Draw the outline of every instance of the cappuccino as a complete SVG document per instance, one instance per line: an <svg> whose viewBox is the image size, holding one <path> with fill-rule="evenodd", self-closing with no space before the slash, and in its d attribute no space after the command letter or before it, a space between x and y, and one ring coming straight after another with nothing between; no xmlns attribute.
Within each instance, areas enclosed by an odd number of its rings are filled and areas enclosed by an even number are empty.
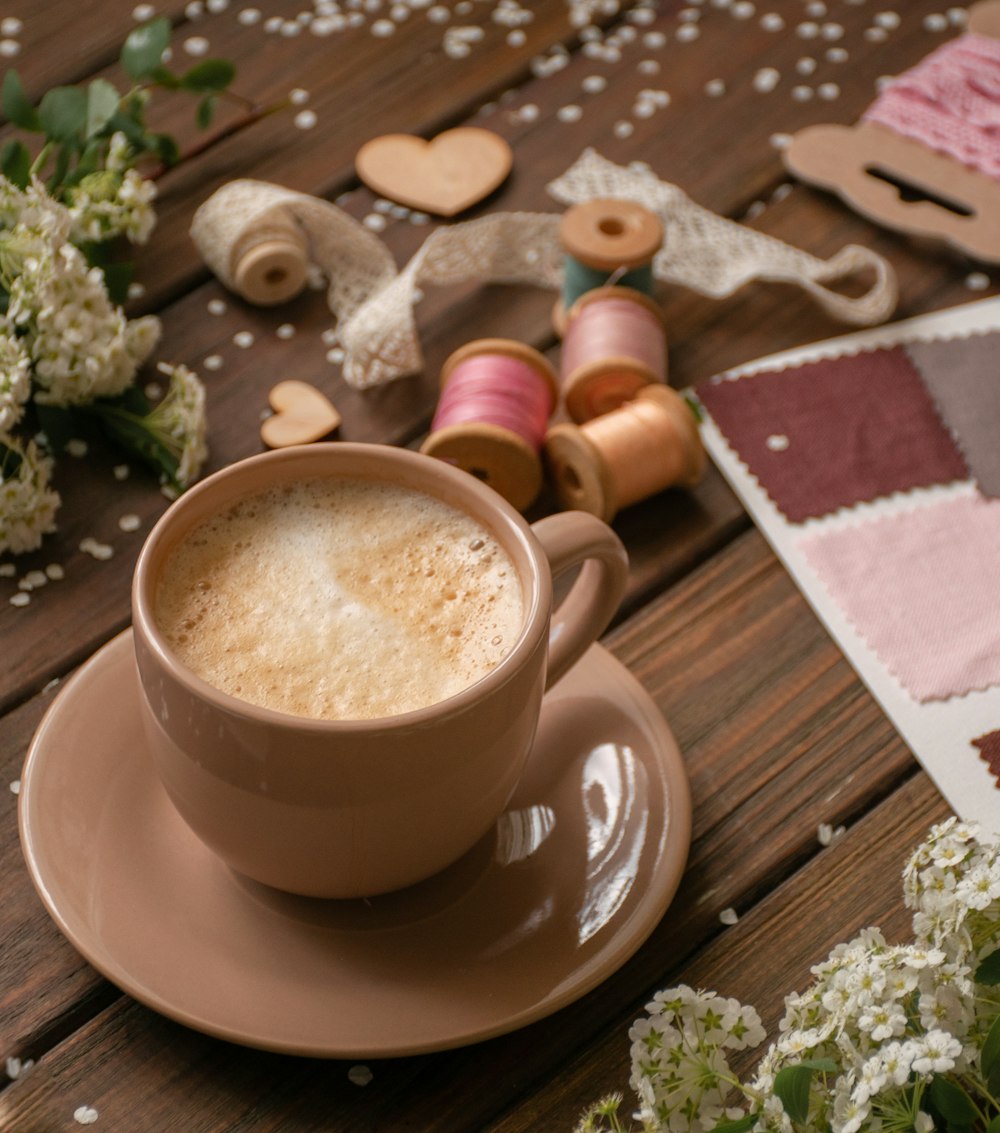
<svg viewBox="0 0 1000 1133"><path fill-rule="evenodd" d="M434 497L381 481L320 478L279 486L248 497L191 530L170 553L156 588L155 620L173 650L187 667L217 689L243 700L295 716L335 720L373 719L420 709L450 697L492 671L517 642L524 618L521 584L513 561L491 532L472 517Z"/></svg>

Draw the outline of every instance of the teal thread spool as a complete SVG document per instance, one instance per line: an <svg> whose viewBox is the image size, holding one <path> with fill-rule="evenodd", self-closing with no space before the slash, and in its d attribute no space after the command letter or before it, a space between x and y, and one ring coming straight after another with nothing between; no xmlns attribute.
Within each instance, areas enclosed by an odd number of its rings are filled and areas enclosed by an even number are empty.
<svg viewBox="0 0 1000 1133"><path fill-rule="evenodd" d="M565 314L581 296L590 291L610 284L631 289L650 297L654 294L655 283L652 267L653 258L662 245L664 236L662 224L654 213L635 202L615 199L594 199L572 207L565 213L560 226L560 240L565 253L563 290L554 315L555 326L561 334L565 326Z"/></svg>

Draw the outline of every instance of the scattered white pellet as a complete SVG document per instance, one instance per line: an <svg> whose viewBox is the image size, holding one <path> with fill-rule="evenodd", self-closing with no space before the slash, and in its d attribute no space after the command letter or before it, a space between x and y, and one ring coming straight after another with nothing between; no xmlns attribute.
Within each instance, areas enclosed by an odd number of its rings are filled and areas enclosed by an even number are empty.
<svg viewBox="0 0 1000 1133"><path fill-rule="evenodd" d="M201 0L191 0L184 9L186 17L192 21L200 19L204 14L204 6Z"/></svg>
<svg viewBox="0 0 1000 1133"><path fill-rule="evenodd" d="M766 93L774 90L780 81L780 72L776 69L772 67L767 67L759 70L754 77L753 82L754 89L762 93Z"/></svg>
<svg viewBox="0 0 1000 1133"><path fill-rule="evenodd" d="M833 841L842 836L846 831L845 827L841 825L835 828L830 824L822 823L818 826L817 837L820 845L825 846L831 845Z"/></svg>
<svg viewBox="0 0 1000 1133"><path fill-rule="evenodd" d="M75 1121L82 1125L87 1125L94 1124L98 1118L98 1111L93 1107L84 1105L77 1108L74 1112L73 1116Z"/></svg>
<svg viewBox="0 0 1000 1133"><path fill-rule="evenodd" d="M513 48L523 47L527 40L527 35L523 29L514 29L507 34L506 39L507 45Z"/></svg>
<svg viewBox="0 0 1000 1133"><path fill-rule="evenodd" d="M875 15L873 21L876 26L891 30L898 28L902 19L896 11L883 11Z"/></svg>
<svg viewBox="0 0 1000 1133"><path fill-rule="evenodd" d="M884 42L888 37L888 32L884 27L872 27L866 28L863 34L866 40L877 43Z"/></svg>
<svg viewBox="0 0 1000 1133"><path fill-rule="evenodd" d="M828 62L840 64L846 62L849 57L848 51L842 47L832 47L824 54Z"/></svg>
<svg viewBox="0 0 1000 1133"><path fill-rule="evenodd" d="M789 445L789 438L783 434L773 434L767 437L765 444L768 449L775 452L782 452L788 449Z"/></svg>
<svg viewBox="0 0 1000 1133"><path fill-rule="evenodd" d="M297 129L304 130L312 129L316 124L318 120L316 112L310 109L305 109L296 114L293 121Z"/></svg>
<svg viewBox="0 0 1000 1133"><path fill-rule="evenodd" d="M55 563L45 566L45 574L50 580L57 581L63 580L65 576L65 571L61 564Z"/></svg>
<svg viewBox="0 0 1000 1133"><path fill-rule="evenodd" d="M183 47L184 51L189 55L194 56L203 56L208 52L210 45L209 40L203 36L192 36L184 40Z"/></svg>
<svg viewBox="0 0 1000 1133"><path fill-rule="evenodd" d="M143 297L146 293L146 288L144 284L137 281L129 283L127 290L127 297L130 299L137 299Z"/></svg>
<svg viewBox="0 0 1000 1133"><path fill-rule="evenodd" d="M840 93L840 88L838 84L830 82L826 82L819 85L817 89L817 93L822 100L831 101L839 97Z"/></svg>
<svg viewBox="0 0 1000 1133"><path fill-rule="evenodd" d="M724 80L720 78L716 78L708 81L705 85L705 93L710 97L722 97L726 92L726 85Z"/></svg>
<svg viewBox="0 0 1000 1133"><path fill-rule="evenodd" d="M118 526L124 532L135 532L141 527L141 519L137 514L130 513L121 516L118 520Z"/></svg>
<svg viewBox="0 0 1000 1133"><path fill-rule="evenodd" d="M249 331L239 331L233 337L233 344L242 349L246 349L252 346L255 341L255 337L253 333Z"/></svg>
<svg viewBox="0 0 1000 1133"><path fill-rule="evenodd" d="M86 456L88 451L88 446L86 441L78 438L73 438L66 442L65 451L70 455L79 458Z"/></svg>
<svg viewBox="0 0 1000 1133"><path fill-rule="evenodd" d="M735 925L738 921L738 915L733 907L729 907L719 912L719 919L722 924L729 926Z"/></svg>
<svg viewBox="0 0 1000 1133"><path fill-rule="evenodd" d="M559 108L556 114L558 120L564 122L577 122L583 117L583 110L579 105L573 104L569 104Z"/></svg>
<svg viewBox="0 0 1000 1133"><path fill-rule="evenodd" d="M206 0L206 6L209 12L216 14L223 12L229 7L229 0Z"/></svg>
<svg viewBox="0 0 1000 1133"><path fill-rule="evenodd" d="M279 339L286 340L291 339L296 334L296 329L294 325L289 323L285 323L276 328L276 335Z"/></svg>
<svg viewBox="0 0 1000 1133"><path fill-rule="evenodd" d="M343 348L337 347L328 350L325 356L327 361L333 364L340 364L344 361L345 355Z"/></svg>
<svg viewBox="0 0 1000 1133"><path fill-rule="evenodd" d="M21 785L21 781L17 779L10 782L9 789L12 794L17 795L20 793ZM9 1067L10 1062L15 1060L8 1059L8 1076L12 1078L18 1077L17 1073L11 1074Z"/></svg>
<svg viewBox="0 0 1000 1133"><path fill-rule="evenodd" d="M113 476L118 481L124 481L130 476L130 467L126 464L120 464L113 467Z"/></svg>
<svg viewBox="0 0 1000 1133"><path fill-rule="evenodd" d="M664 32L649 32L644 35L642 41L644 46L653 50L659 49L665 46L668 38Z"/></svg>
<svg viewBox="0 0 1000 1133"><path fill-rule="evenodd" d="M775 133L769 136L769 142L773 149L782 150L788 148L792 140L792 135L785 133Z"/></svg>
<svg viewBox="0 0 1000 1133"><path fill-rule="evenodd" d="M843 26L834 22L823 23L821 30L821 34L822 38L828 41L835 41L843 38L845 32Z"/></svg>
<svg viewBox="0 0 1000 1133"><path fill-rule="evenodd" d="M136 6L132 12L132 16L135 21L142 23L149 21L155 16L155 8L153 4L147 3L143 3Z"/></svg>
<svg viewBox="0 0 1000 1133"><path fill-rule="evenodd" d="M387 221L386 216L373 212L366 215L362 220L362 224L367 228L373 231L383 231L387 226Z"/></svg>
<svg viewBox="0 0 1000 1133"><path fill-rule="evenodd" d="M4 563L0 565L0 577L13 577L16 573L16 566L12 563Z"/></svg>
<svg viewBox="0 0 1000 1133"><path fill-rule="evenodd" d="M616 122L613 128L614 135L618 138L622 139L627 138L632 135L634 128L633 124L627 121L621 120Z"/></svg>
<svg viewBox="0 0 1000 1133"><path fill-rule="evenodd" d="M23 29L23 21L16 17L5 17L0 22L0 34L13 37L19 35Z"/></svg>
<svg viewBox="0 0 1000 1133"><path fill-rule="evenodd" d="M237 17L238 22L243 26L254 26L260 22L262 18L262 14L260 10L256 8L245 8L240 11Z"/></svg>
<svg viewBox="0 0 1000 1133"><path fill-rule="evenodd" d="M213 298L207 302L207 312L213 315L219 316L225 313L227 309L227 304L222 298Z"/></svg>
<svg viewBox="0 0 1000 1133"><path fill-rule="evenodd" d="M163 391L162 386L155 382L148 382L144 388L144 392L147 398L155 401L162 397Z"/></svg>
<svg viewBox="0 0 1000 1133"><path fill-rule="evenodd" d="M5 1069L8 1079L15 1080L21 1076L34 1065L33 1059L23 1059L16 1057L7 1057L5 1061ZM14 784L12 783L11 788L14 793ZM18 791L20 785L18 780Z"/></svg>
<svg viewBox="0 0 1000 1133"><path fill-rule="evenodd" d="M675 33L675 37L678 42L687 43L697 40L700 36L700 28L694 24L684 24L679 27Z"/></svg>
<svg viewBox="0 0 1000 1133"><path fill-rule="evenodd" d="M967 289L974 291L982 291L987 289L990 285L990 278L986 273L980 272L974 272L967 275L964 282Z"/></svg>
<svg viewBox="0 0 1000 1133"><path fill-rule="evenodd" d="M16 40L8 38L0 39L0 54L4 57L10 58L19 54L21 49L20 43Z"/></svg>
<svg viewBox="0 0 1000 1133"><path fill-rule="evenodd" d="M12 606L19 607L25 607L30 603L31 597L29 593L20 590L9 598L9 602Z"/></svg>
<svg viewBox="0 0 1000 1133"><path fill-rule="evenodd" d="M101 543L94 538L89 536L80 541L79 550L84 553L91 555L94 559L104 561L110 559L114 553L114 549L110 545Z"/></svg>
<svg viewBox="0 0 1000 1133"><path fill-rule="evenodd" d="M770 32L777 32L785 29L785 19L778 13L771 12L764 15L761 19L760 24L763 29Z"/></svg>
<svg viewBox="0 0 1000 1133"><path fill-rule="evenodd" d="M581 85L584 92L590 94L595 94L603 92L607 86L607 79L602 75L591 75L584 78Z"/></svg>
<svg viewBox="0 0 1000 1133"><path fill-rule="evenodd" d="M642 75L649 75L658 74L661 69L660 63L652 59L646 59L639 62L637 69Z"/></svg>
<svg viewBox="0 0 1000 1133"><path fill-rule="evenodd" d="M358 1086L367 1086L372 1081L374 1076L370 1068L366 1065L356 1065L349 1068L347 1076L350 1082Z"/></svg>
<svg viewBox="0 0 1000 1133"><path fill-rule="evenodd" d="M204 358L202 364L203 368L210 371L216 371L222 368L223 364L223 357L217 354L212 354Z"/></svg>
<svg viewBox="0 0 1000 1133"><path fill-rule="evenodd" d="M44 571L35 569L28 572L20 581L19 585L24 589L32 590L46 585L49 580L48 576Z"/></svg>
<svg viewBox="0 0 1000 1133"><path fill-rule="evenodd" d="M814 89L806 85L801 84L793 87L791 91L792 99L798 102L805 102L811 100L814 96Z"/></svg>
<svg viewBox="0 0 1000 1133"><path fill-rule="evenodd" d="M54 677L45 684L42 689L42 693L49 693L61 684L61 678L58 677Z"/></svg>

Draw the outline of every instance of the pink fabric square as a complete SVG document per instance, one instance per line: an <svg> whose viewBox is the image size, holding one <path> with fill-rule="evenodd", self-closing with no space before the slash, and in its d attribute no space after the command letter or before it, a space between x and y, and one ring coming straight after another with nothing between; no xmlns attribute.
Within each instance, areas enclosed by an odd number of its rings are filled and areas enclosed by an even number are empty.
<svg viewBox="0 0 1000 1133"><path fill-rule="evenodd" d="M978 496L960 496L897 514L802 537L798 545L837 605L891 673L918 701L939 700L1000 684L1000 590L997 569L1000 559L1000 502Z"/></svg>

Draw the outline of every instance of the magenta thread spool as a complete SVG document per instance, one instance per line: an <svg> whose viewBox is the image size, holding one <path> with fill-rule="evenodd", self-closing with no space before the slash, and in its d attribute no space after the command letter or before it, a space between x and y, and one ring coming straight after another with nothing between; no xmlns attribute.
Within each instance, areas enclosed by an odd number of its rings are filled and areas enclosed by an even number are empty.
<svg viewBox="0 0 1000 1133"><path fill-rule="evenodd" d="M665 384L667 376L667 348L665 327L659 308L653 300L629 288L607 287L589 291L578 299L568 313L561 360L561 383L563 400L568 415L578 423L604 414L633 399L642 387L655 383Z"/></svg>
<svg viewBox="0 0 1000 1133"><path fill-rule="evenodd" d="M450 462L481 479L519 510L525 510L539 496L543 478L541 451L550 417L558 397L558 384L554 370L543 355L524 343L504 339L482 339L464 345L449 357L441 370L441 393L429 435L421 447L423 453Z"/></svg>

